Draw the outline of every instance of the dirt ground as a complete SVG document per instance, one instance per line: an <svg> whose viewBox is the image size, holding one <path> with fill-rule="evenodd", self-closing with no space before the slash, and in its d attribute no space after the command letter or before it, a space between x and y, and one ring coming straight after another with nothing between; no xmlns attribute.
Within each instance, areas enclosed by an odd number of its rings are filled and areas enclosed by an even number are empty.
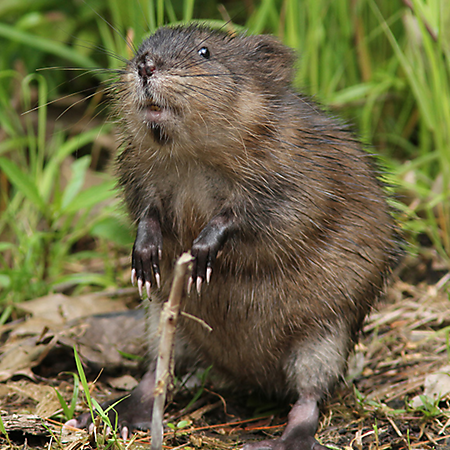
<svg viewBox="0 0 450 450"><path fill-rule="evenodd" d="M321 443L335 449L450 449L450 275L446 266L436 262L436 258L407 259L397 271L385 299L367 320L361 339L350 361L347 378L324 408L317 436ZM105 368L99 380L92 387L93 396L100 401L132 388L139 373L142 360L124 357L124 353L143 355L145 346L143 339L143 318L141 312L126 313L135 290L127 289L122 292L93 294L74 299L60 294L29 302L23 318L3 327L0 366L0 397L2 417L10 442L4 436L0 441L1 447L33 448L56 447L67 449L96 447L88 433L61 431L61 408L54 386L70 404L74 384L72 376L66 371L75 371L71 346L76 345L84 363L88 377L95 378L101 367ZM244 396L217 390L208 378L201 387L189 387L192 383L179 383L172 400L166 410L165 448L203 448L234 449L245 441L281 435L290 405L279 405L251 394ZM135 437L132 447L148 446L150 434L139 431ZM90 321L81 318L87 311L103 315L101 320ZM107 338L104 330L109 327L118 330L113 338ZM97 335L85 333L91 323ZM87 410L79 400L76 411ZM118 318L120 325L112 326L110 321ZM105 354L114 355L105 360Z"/></svg>

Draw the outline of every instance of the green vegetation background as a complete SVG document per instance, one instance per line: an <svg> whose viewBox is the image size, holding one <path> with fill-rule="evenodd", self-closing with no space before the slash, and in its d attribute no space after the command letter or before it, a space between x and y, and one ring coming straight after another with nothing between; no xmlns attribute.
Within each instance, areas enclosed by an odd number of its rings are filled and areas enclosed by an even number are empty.
<svg viewBox="0 0 450 450"><path fill-rule="evenodd" d="M225 26L253 33L273 33L299 53L296 87L310 94L336 114L355 124L356 130L380 157L387 170L385 174L411 253L429 251L448 263L450 256L450 4L447 0L255 0L218 2L214 0L73 0L65 2L54 0L1 0L0 5L0 288L1 323L13 316L15 303L66 287L81 290L95 286L101 288L114 286L123 281L117 275L118 257L129 252L132 233L113 195L114 182L108 174L97 175L97 185L86 183L93 170L101 168L101 148L111 141L112 125L106 121L103 92L113 72L107 70L121 67L132 54L126 44L127 39L137 46L144 37L161 25L198 19L213 26ZM83 114L70 127L71 111L82 108Z"/></svg>

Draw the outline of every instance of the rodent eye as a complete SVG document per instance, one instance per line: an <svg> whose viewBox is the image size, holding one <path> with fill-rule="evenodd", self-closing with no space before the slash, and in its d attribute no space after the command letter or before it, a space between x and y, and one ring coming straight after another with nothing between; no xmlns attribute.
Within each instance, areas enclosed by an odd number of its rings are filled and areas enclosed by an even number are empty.
<svg viewBox="0 0 450 450"><path fill-rule="evenodd" d="M208 48L206 47L202 47L198 50L198 54L206 59L209 59L210 57L210 52Z"/></svg>

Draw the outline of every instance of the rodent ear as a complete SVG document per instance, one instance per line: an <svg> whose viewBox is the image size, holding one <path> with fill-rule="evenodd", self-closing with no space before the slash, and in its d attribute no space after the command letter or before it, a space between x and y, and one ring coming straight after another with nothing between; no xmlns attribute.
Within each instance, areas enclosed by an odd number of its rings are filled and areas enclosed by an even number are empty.
<svg viewBox="0 0 450 450"><path fill-rule="evenodd" d="M261 73L261 77L270 77L270 82L281 82L285 84L290 84L294 76L294 65L296 58L293 50L283 44L273 36L267 35L256 35L244 37L248 47L247 58L250 64L254 65L256 70Z"/></svg>

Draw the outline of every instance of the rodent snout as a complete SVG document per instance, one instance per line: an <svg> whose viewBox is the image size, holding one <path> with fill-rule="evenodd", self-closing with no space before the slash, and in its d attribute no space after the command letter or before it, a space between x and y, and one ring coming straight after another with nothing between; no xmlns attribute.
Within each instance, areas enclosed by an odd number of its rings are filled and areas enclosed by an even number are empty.
<svg viewBox="0 0 450 450"><path fill-rule="evenodd" d="M147 55L138 63L137 68L139 76L144 80L148 79L147 78L152 76L156 70L156 67L154 62L152 58L148 55Z"/></svg>

